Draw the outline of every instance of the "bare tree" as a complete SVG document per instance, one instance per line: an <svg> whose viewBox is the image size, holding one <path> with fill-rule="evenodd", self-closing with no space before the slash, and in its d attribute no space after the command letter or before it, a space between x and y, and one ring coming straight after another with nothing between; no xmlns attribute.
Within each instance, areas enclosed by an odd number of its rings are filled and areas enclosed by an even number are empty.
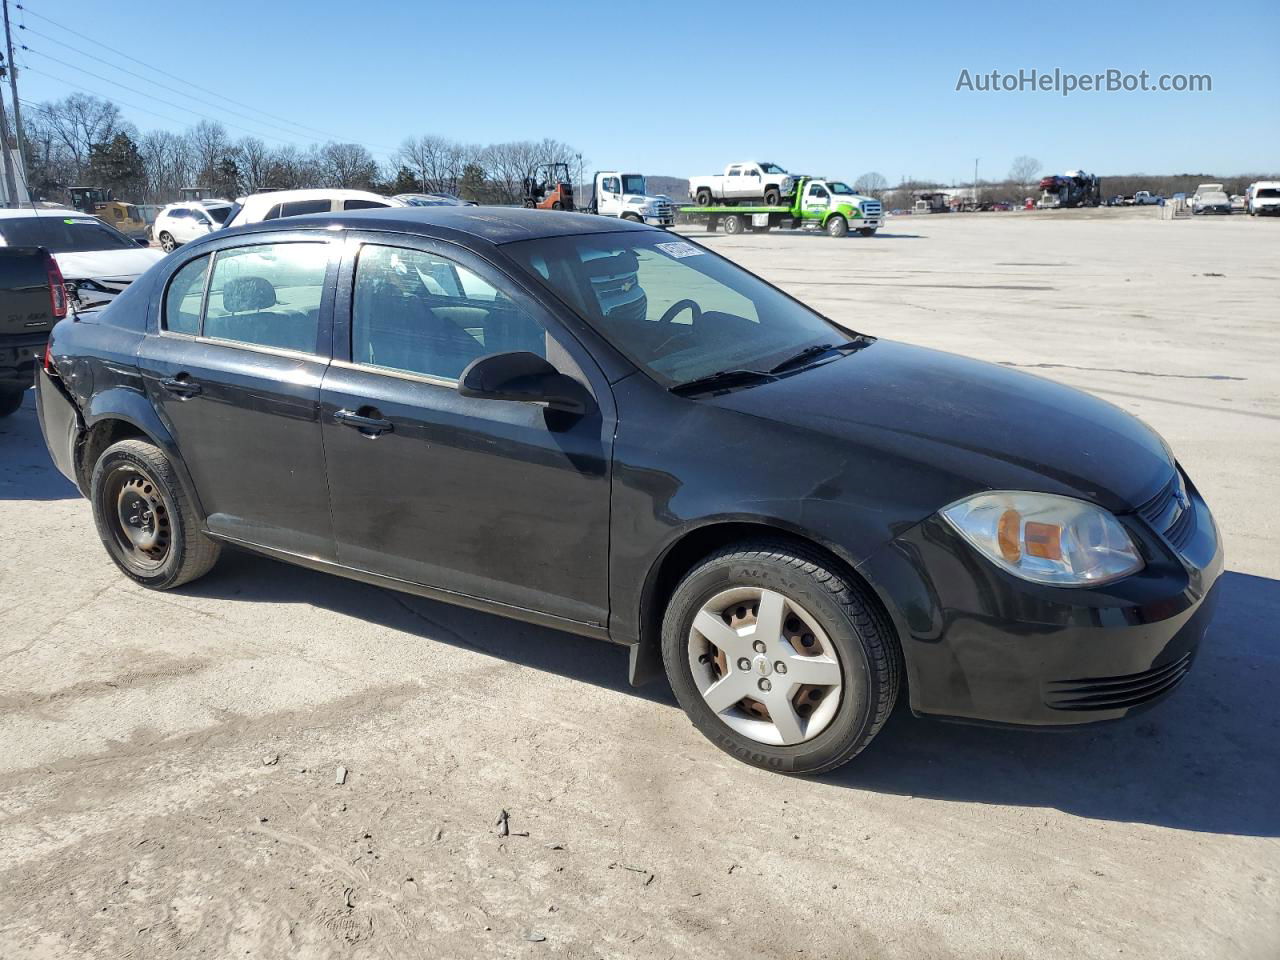
<svg viewBox="0 0 1280 960"><path fill-rule="evenodd" d="M271 151L262 140L256 137L246 136L238 141L235 148L242 187L246 193L257 193L264 187L273 185L269 182L272 156Z"/></svg>
<svg viewBox="0 0 1280 960"><path fill-rule="evenodd" d="M884 176L877 172L872 171L861 175L854 183L854 189L859 193L871 196L878 196L888 188L888 182Z"/></svg>
<svg viewBox="0 0 1280 960"><path fill-rule="evenodd" d="M203 120L187 133L195 159L194 175L207 185L219 176L220 167L231 151L231 145L225 127L220 123Z"/></svg>
<svg viewBox="0 0 1280 960"><path fill-rule="evenodd" d="M1036 158L1026 155L1022 155L1015 158L1011 165L1007 180L1015 184L1026 185L1034 182L1042 169L1042 164Z"/></svg>

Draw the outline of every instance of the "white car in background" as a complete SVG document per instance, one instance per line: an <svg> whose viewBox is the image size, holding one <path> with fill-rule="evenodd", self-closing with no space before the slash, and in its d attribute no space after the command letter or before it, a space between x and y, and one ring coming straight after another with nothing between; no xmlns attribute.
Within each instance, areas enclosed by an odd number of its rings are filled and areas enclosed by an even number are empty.
<svg viewBox="0 0 1280 960"><path fill-rule="evenodd" d="M292 216L360 209L407 206L406 202L366 191L346 189L302 189L265 192L239 198L225 224L226 228Z"/></svg>
<svg viewBox="0 0 1280 960"><path fill-rule="evenodd" d="M178 246L199 238L222 227L233 209L231 201L210 199L169 204L160 211L151 227L151 235L165 252L170 252Z"/></svg>
<svg viewBox="0 0 1280 960"><path fill-rule="evenodd" d="M1280 180L1270 180L1266 181L1257 181L1249 186L1246 196L1246 203L1247 211L1251 216L1268 215L1280 215Z"/></svg>
<svg viewBox="0 0 1280 960"><path fill-rule="evenodd" d="M97 217L68 208L0 209L0 247L45 247L57 263L73 303L78 310L85 310L109 303L135 279L164 256L160 251L148 248L146 238L132 239Z"/></svg>

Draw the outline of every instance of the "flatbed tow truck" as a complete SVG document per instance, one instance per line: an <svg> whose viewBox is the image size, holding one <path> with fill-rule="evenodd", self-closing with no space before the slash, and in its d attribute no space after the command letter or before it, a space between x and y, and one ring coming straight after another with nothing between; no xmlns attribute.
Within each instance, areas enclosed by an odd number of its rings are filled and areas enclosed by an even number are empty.
<svg viewBox="0 0 1280 960"><path fill-rule="evenodd" d="M748 231L763 232L775 227L782 229L820 229L833 237L844 237L851 229L863 236L872 236L884 223L881 201L857 194L843 182L817 178L803 177L798 181L791 205L693 205L680 207L678 212L694 222L705 221L707 232L714 232L722 226L726 234L740 234Z"/></svg>

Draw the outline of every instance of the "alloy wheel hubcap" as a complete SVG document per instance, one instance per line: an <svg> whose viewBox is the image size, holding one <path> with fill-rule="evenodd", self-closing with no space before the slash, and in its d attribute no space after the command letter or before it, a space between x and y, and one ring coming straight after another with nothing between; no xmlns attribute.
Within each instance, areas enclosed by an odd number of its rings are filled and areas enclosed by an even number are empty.
<svg viewBox="0 0 1280 960"><path fill-rule="evenodd" d="M829 726L839 706L842 687L841 666L833 643L815 618L799 604L770 589L744 587L727 590L711 598L695 616L688 638L688 656L694 682L707 705L734 731L765 745L792 745L812 739Z"/></svg>

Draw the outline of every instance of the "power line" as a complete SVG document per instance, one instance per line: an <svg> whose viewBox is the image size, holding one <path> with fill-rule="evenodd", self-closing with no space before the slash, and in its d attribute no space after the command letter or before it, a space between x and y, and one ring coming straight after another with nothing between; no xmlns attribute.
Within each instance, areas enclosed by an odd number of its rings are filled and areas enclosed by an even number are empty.
<svg viewBox="0 0 1280 960"><path fill-rule="evenodd" d="M260 114L275 121L303 130L308 130L330 140L351 142L349 138L292 121L229 97L209 88L202 86L107 45L98 39L84 34L54 20L27 8L24 4L18 3L17 7L24 15L29 14L65 31L88 41L125 59L138 64L157 73L228 102ZM391 152L395 149L384 145L368 144L374 148ZM30 30L24 22L19 24L19 29ZM189 93L180 95L190 97ZM120 66L114 68L124 70Z"/></svg>
<svg viewBox="0 0 1280 960"><path fill-rule="evenodd" d="M72 92L93 96L91 92L80 87L74 82L39 69L24 65L23 69L31 71L68 85ZM190 122L176 119L137 105L118 100L114 100L113 102L160 118L179 125ZM47 115L50 111L49 105L29 101L24 98L21 103L25 106L39 113Z"/></svg>
<svg viewBox="0 0 1280 960"><path fill-rule="evenodd" d="M147 98L195 115L211 122L222 124L255 136L260 136L286 145L294 142L289 140L252 130L197 111L186 105L174 102L155 95L66 62L35 49L23 47L26 52L35 54L60 65L77 71L98 80L141 95ZM28 66L26 69L35 69Z"/></svg>
<svg viewBox="0 0 1280 960"><path fill-rule="evenodd" d="M156 84L156 80L119 66L106 59L80 49L39 31L30 30L30 32L60 45L73 52L104 64L111 68L127 74L149 84ZM173 93L239 117L252 123L259 124L263 121L257 118L231 110L216 103L176 90ZM21 50L38 53L42 56L49 56L33 50L26 45L22 45ZM299 134L302 139L313 142L320 142L313 137Z"/></svg>

